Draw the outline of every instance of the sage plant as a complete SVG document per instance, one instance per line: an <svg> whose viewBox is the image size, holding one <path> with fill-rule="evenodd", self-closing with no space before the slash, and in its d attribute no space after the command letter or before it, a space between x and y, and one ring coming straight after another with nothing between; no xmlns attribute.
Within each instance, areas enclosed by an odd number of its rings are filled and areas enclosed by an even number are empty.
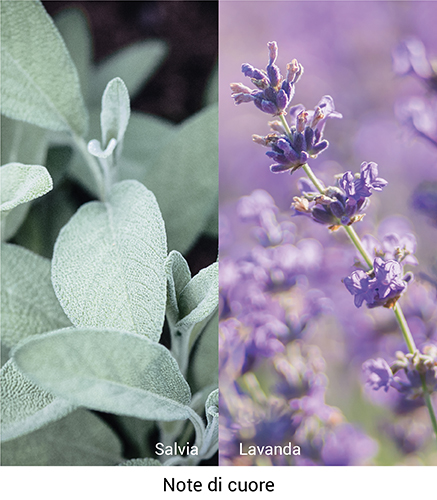
<svg viewBox="0 0 437 500"><path fill-rule="evenodd" d="M54 23L39 1L19 2L8 0L1 3L2 25L2 132L1 203L2 226L1 327L2 331L1 408L2 465L196 465L216 454L218 441L217 338L218 266L216 261L193 276L182 253L186 254L200 234L214 231L217 207L217 106L214 102L179 126L130 110L130 98L165 57L166 47L159 40L133 45L97 67L93 67L85 20L76 10L63 15ZM73 179L85 188L89 202L73 201L64 186ZM48 211L39 212L32 200L53 194L56 202Z"/></svg>
<svg viewBox="0 0 437 500"><path fill-rule="evenodd" d="M252 102L262 111L271 115L270 132L267 136L254 135L252 140L268 149L267 156L275 162L269 168L275 174L287 172L292 174L301 169L307 176L298 180L300 195L293 197L292 207L293 215L308 218L332 232L343 230L357 250L356 270L342 279L346 290L353 296L355 307L382 308L391 309L398 324L399 335L403 340L403 348L394 354L395 360L390 364L382 358L368 360L362 365L367 377L367 385L376 390L393 388L397 390L405 403L413 402L414 406L425 406L429 415L429 426L437 436L437 424L431 396L437 392L437 369L436 344L431 338L425 347L418 349L401 306L413 277L412 272L404 270L404 266L417 264L414 254L416 242L412 234L387 234L381 243L370 236L361 239L355 229L364 216L373 193L383 191L388 182L379 175L379 166L374 162L363 161L358 173L349 170L338 173L331 184L326 184L319 177L323 177L323 173L315 174L308 163L330 147L324 135L327 118L341 118L341 114L336 111L332 97L325 95L314 109L309 110L301 105L292 106L291 100L295 93L295 85L303 73L303 67L295 60L288 64L286 76L282 76L276 64L277 52L277 42L269 42L269 59L265 71L255 68L248 64L242 64L242 72L252 80L255 90L240 83L231 83L232 96L236 104ZM288 403L291 408L300 403L292 399ZM285 248L281 254L286 263L287 255Z"/></svg>

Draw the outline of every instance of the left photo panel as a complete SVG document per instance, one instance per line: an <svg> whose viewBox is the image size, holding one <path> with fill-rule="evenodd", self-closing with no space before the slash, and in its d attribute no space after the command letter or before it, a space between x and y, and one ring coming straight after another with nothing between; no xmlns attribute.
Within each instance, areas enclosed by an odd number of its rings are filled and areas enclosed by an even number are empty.
<svg viewBox="0 0 437 500"><path fill-rule="evenodd" d="M189 466L218 465L218 12L218 2L183 1L2 1L1 11L1 466Z"/></svg>

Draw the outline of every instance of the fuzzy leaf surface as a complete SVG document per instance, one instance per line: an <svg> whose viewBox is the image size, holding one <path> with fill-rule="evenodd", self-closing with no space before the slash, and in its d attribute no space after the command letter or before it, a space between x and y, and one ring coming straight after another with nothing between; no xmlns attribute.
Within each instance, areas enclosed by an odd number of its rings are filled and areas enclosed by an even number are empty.
<svg viewBox="0 0 437 500"><path fill-rule="evenodd" d="M87 113L81 93L77 71L61 37L53 22L39 1L17 1L7 0L1 2L2 25L1 36L2 80L2 114L15 119L25 121L48 129L62 131L73 131L79 135L84 135L87 127Z"/></svg>
<svg viewBox="0 0 437 500"><path fill-rule="evenodd" d="M99 330L70 328L45 334L28 339L14 349L12 356L19 369L36 384L59 397L64 397L73 404L105 412L136 417L149 420L161 420L168 421L186 419L190 413L189 405L191 397L189 386L180 372L176 361L165 347L143 336L132 333L106 329Z"/></svg>
<svg viewBox="0 0 437 500"><path fill-rule="evenodd" d="M188 380L193 394L209 386L218 386L218 312L216 312L209 321L197 340L192 349L188 372Z"/></svg>
<svg viewBox="0 0 437 500"><path fill-rule="evenodd" d="M2 465L17 466L108 466L119 464L122 459L122 451L120 442L114 433L99 417L84 409L78 409L73 413L30 434L2 444Z"/></svg>
<svg viewBox="0 0 437 500"><path fill-rule="evenodd" d="M217 262L201 270L190 281L184 288L180 294L178 302L180 318L176 325L177 329L184 329L191 325L197 324L210 316L218 306L218 264Z"/></svg>
<svg viewBox="0 0 437 500"><path fill-rule="evenodd" d="M89 92L90 80L92 56L92 41L89 27L84 13L77 7L63 9L54 19L56 25L64 41L73 62L77 70L80 82L82 93L86 102Z"/></svg>
<svg viewBox="0 0 437 500"><path fill-rule="evenodd" d="M1 190L0 211L5 212L10 210L21 204L28 202L45 194L53 188L52 179L46 168L39 165L26 165L19 163L9 163L2 166L0 170L1 182Z"/></svg>
<svg viewBox="0 0 437 500"><path fill-rule="evenodd" d="M101 123L102 135L102 144L105 148L111 139L116 139L118 145L121 145L129 121L130 113L130 103L128 91L122 79L117 77L110 81L106 87L102 99Z"/></svg>
<svg viewBox="0 0 437 500"><path fill-rule="evenodd" d="M165 265L167 280L167 309L166 311L167 317L172 325L176 324L180 316L178 303L180 295L183 290L191 280L191 273L188 264L182 255L178 251L174 250L168 254Z"/></svg>
<svg viewBox="0 0 437 500"><path fill-rule="evenodd" d="M139 458L135 459L132 459L119 464L119 466L159 466L163 465L157 460L152 458Z"/></svg>
<svg viewBox="0 0 437 500"><path fill-rule="evenodd" d="M131 180L114 185L107 203L93 202L84 204L61 231L55 246L52 264L52 280L56 294L64 310L74 325L82 327L107 327L125 330L145 335L155 341L159 340L164 320L166 297L166 279L164 266L166 255L166 241L164 223L154 195L139 182Z"/></svg>
<svg viewBox="0 0 437 500"><path fill-rule="evenodd" d="M20 246L4 243L1 247L1 322L2 342L8 347L12 347L25 337L70 326L71 323L63 311L55 295L51 281L51 265L50 261Z"/></svg>
<svg viewBox="0 0 437 500"><path fill-rule="evenodd" d="M218 186L218 109L217 105L212 105L193 116L177 127L175 134L169 137L159 157L153 167L144 172L143 183L154 192L160 206L166 225L169 251L175 249L183 253L190 248L210 218L213 207L217 206Z"/></svg>
<svg viewBox="0 0 437 500"><path fill-rule="evenodd" d="M42 389L33 383L17 369L11 358L2 368L0 373L2 410L1 413L1 438L2 442L11 440L29 433L49 423L60 419L75 409L69 402L61 398L56 397Z"/></svg>

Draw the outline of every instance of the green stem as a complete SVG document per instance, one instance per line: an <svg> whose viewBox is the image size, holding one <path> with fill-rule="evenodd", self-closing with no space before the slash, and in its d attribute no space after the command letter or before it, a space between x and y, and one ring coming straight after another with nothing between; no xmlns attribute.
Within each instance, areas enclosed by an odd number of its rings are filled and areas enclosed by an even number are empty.
<svg viewBox="0 0 437 500"><path fill-rule="evenodd" d="M352 242L358 250L369 267L369 271L373 269L373 263L371 258L363 246L361 241L358 235L355 230L352 226L342 226L348 235Z"/></svg>
<svg viewBox="0 0 437 500"><path fill-rule="evenodd" d="M414 354L417 350L414 340L403 312L399 303L395 303L393 310L401 330L402 335L410 353ZM359 237L355 230L352 226L342 226L348 235L350 239L361 255L371 271L373 268L373 263L371 258L363 246ZM425 403L429 412L434 432L437 439L437 421L430 396L424 376L421 375L422 386L423 390ZM324 194L324 189L308 164L304 164L302 167L305 172L314 185L321 194ZM290 136L291 132L285 119L281 114L281 120L286 131Z"/></svg>
<svg viewBox="0 0 437 500"><path fill-rule="evenodd" d="M284 114L280 114L279 116L281 120L283 126L290 140L292 139L292 135L291 130L285 118L285 116Z"/></svg>
<svg viewBox="0 0 437 500"><path fill-rule="evenodd" d="M106 193L104 177L98 162L97 162L96 158L89 154L85 140L81 137L73 134L74 143L82 155L88 166L94 178L98 192L99 198L101 201L105 201L106 197Z"/></svg>
<svg viewBox="0 0 437 500"><path fill-rule="evenodd" d="M401 331L410 353L413 354L416 352L417 348L416 346L410 330L407 322L399 303L396 303L393 309L395 315L400 327Z"/></svg>
<svg viewBox="0 0 437 500"><path fill-rule="evenodd" d="M436 437L437 439L437 421L432 404L431 398L426 385L425 376L421 375L422 386L423 390L425 403L427 407L430 417L433 428Z"/></svg>

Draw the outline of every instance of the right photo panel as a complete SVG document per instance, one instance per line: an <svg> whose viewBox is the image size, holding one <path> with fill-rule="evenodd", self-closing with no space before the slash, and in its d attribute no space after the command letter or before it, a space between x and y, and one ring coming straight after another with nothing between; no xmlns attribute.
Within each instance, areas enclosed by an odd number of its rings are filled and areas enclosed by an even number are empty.
<svg viewBox="0 0 437 500"><path fill-rule="evenodd" d="M224 466L276 466L437 465L437 53L437 2L405 1L357 2L257 1L221 1L219 9L219 139L220 273L219 370L220 404L219 465Z"/></svg>

